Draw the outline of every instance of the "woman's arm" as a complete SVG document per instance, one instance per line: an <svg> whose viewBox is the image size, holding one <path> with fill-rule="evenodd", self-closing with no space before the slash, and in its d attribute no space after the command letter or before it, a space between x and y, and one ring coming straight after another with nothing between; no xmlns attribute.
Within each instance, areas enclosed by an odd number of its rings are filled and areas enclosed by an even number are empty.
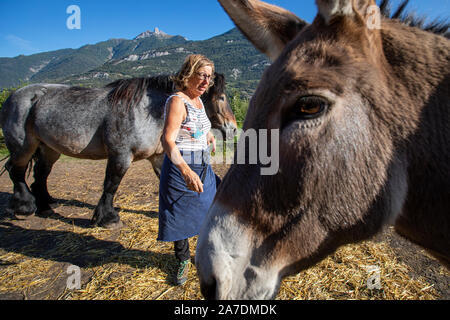
<svg viewBox="0 0 450 320"><path fill-rule="evenodd" d="M184 102L179 97L175 96L170 101L167 107L166 120L161 140L163 149L171 161L175 164L182 174L187 185L190 190L200 193L203 193L203 184L200 179L200 178L187 164L183 158L175 142L179 132L182 123L187 116Z"/></svg>

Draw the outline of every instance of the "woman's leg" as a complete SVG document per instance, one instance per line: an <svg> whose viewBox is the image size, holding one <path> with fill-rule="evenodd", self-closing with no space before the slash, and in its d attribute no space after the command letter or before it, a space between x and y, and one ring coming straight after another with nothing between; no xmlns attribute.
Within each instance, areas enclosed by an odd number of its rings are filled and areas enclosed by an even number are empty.
<svg viewBox="0 0 450 320"><path fill-rule="evenodd" d="M178 261L181 262L188 260L190 260L190 252L189 243L188 239L184 239L186 240L182 240L174 242L174 247L175 255Z"/></svg>
<svg viewBox="0 0 450 320"><path fill-rule="evenodd" d="M175 255L178 261L177 275L176 276L175 281L177 285L182 285L187 281L188 277L190 261L190 254L189 243L188 239L183 240L174 242Z"/></svg>

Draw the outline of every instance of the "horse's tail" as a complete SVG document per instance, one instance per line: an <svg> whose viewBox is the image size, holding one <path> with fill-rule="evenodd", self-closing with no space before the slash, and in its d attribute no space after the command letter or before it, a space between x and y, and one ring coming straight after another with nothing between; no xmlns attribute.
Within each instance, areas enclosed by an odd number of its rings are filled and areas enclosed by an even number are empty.
<svg viewBox="0 0 450 320"><path fill-rule="evenodd" d="M8 114L14 106L12 101L15 94L17 90L13 90L3 104L0 110L0 127L5 130L4 126L8 116ZM7 171L9 171L10 162L8 161L7 161L3 167L0 173L0 178ZM4 162L5 161L10 159L11 155L9 153L8 155L0 160L0 164ZM27 170L29 170L30 163L32 165L30 162L27 166Z"/></svg>
<svg viewBox="0 0 450 320"><path fill-rule="evenodd" d="M4 110L6 110L6 106L10 104L11 94L2 105L2 107L0 110L0 128L3 128L4 114L5 113ZM0 177L4 174L7 169L7 164L5 164L4 167L0 173ZM8 156L0 160L0 164L1 163L10 158L10 157L9 153Z"/></svg>
<svg viewBox="0 0 450 320"><path fill-rule="evenodd" d="M7 164L9 163L6 163L3 168L1 172L0 173L0 178L7 170ZM0 160L0 164L1 163L10 158L10 155L8 155L8 156Z"/></svg>
<svg viewBox="0 0 450 320"><path fill-rule="evenodd" d="M4 127L3 126L3 111L2 113L3 108L1 108L0 111L0 128ZM6 102L2 105L3 106Z"/></svg>
<svg viewBox="0 0 450 320"><path fill-rule="evenodd" d="M28 173L27 178L29 178L31 174L33 166L33 161L35 161L33 157L32 157L29 162L27 166L27 169ZM9 171L8 166L9 160L8 163L7 161L3 167L2 171L0 173L0 177L7 171ZM10 158L10 155L8 155L8 156L0 160L0 164L1 163Z"/></svg>
<svg viewBox="0 0 450 320"><path fill-rule="evenodd" d="M2 105L2 107L0 110L0 128L3 128L4 120L6 111L5 111L10 103L11 98L11 94ZM4 167L0 173L0 177L4 174L7 169L7 162L4 166ZM0 163L1 163L10 158L10 155L8 154L9 155L2 159L1 158Z"/></svg>
<svg viewBox="0 0 450 320"><path fill-rule="evenodd" d="M3 124L6 117L5 114L8 109L11 102L11 98L12 94L9 95L9 96L2 105L0 111L0 128L3 128Z"/></svg>
<svg viewBox="0 0 450 320"><path fill-rule="evenodd" d="M28 163L27 165L27 169L28 173L27 178L29 178L31 174L33 166L33 162L37 161L35 160L33 156ZM9 161L7 161L3 167L2 171L0 173L0 177L7 171L9 171ZM10 158L10 155L8 155L8 156L0 160L0 164L1 163Z"/></svg>

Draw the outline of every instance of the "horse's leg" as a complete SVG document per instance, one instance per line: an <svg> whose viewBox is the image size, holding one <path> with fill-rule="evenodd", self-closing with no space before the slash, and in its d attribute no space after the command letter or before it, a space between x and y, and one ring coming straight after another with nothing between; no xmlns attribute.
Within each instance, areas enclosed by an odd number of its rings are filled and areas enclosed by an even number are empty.
<svg viewBox="0 0 450 320"><path fill-rule="evenodd" d="M119 186L131 163L131 158L128 154L127 156L109 156L104 184L104 188L102 196L94 212L92 220L92 224L101 227L113 229L122 227L119 215L114 209L113 202L115 194Z"/></svg>
<svg viewBox="0 0 450 320"><path fill-rule="evenodd" d="M41 144L38 150L35 155L36 162L34 166L34 174L35 182L31 186L32 192L36 199L37 210L36 213L37 215L46 217L54 212L50 206L56 204L56 201L49 195L47 187L47 179L51 171L54 164L60 157L60 153L57 152L45 145Z"/></svg>
<svg viewBox="0 0 450 320"><path fill-rule="evenodd" d="M9 207L15 214L22 215L32 215L36 210L35 198L28 187L25 177L27 169L34 153L38 145L38 141L31 141L34 143L24 143L22 148L19 148L17 144L13 148L9 147L10 153L10 158L5 166L13 183L13 195L10 201Z"/></svg>
<svg viewBox="0 0 450 320"><path fill-rule="evenodd" d="M157 177L160 178L162 168L165 154L164 153L162 154L156 154L152 156L149 158L148 159L151 163L154 171Z"/></svg>
<svg viewBox="0 0 450 320"><path fill-rule="evenodd" d="M29 165L18 167L20 166L15 166L8 162L5 166L8 168L9 174L14 186L13 189L13 195L10 201L9 207L13 212L14 214L21 215L32 215L36 210L35 198L30 191L27 185L25 180L25 176L28 166Z"/></svg>

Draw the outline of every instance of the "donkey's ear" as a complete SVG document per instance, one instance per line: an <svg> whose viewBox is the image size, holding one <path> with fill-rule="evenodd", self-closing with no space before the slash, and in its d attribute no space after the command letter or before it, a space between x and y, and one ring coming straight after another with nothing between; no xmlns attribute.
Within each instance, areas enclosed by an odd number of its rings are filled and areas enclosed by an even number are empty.
<svg viewBox="0 0 450 320"><path fill-rule="evenodd" d="M285 9L256 0L219 0L219 2L240 30L253 44L256 48L266 55L274 62L288 43L295 38L299 31L306 27L307 23Z"/></svg>
<svg viewBox="0 0 450 320"><path fill-rule="evenodd" d="M327 25L333 18L346 16L349 17L357 16L361 18L365 18L368 13L368 8L375 5L375 0L315 0L319 10L319 13L324 19Z"/></svg>

